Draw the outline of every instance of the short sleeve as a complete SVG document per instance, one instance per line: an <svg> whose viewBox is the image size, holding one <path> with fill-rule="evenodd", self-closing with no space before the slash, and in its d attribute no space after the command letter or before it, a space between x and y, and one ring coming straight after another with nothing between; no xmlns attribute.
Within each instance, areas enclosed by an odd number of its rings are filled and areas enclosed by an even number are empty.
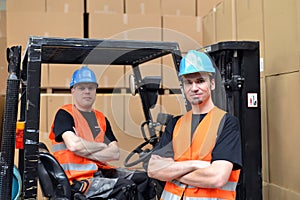
<svg viewBox="0 0 300 200"><path fill-rule="evenodd" d="M70 114L66 111L62 109L60 109L56 114L55 118L54 119L54 125L53 130L52 130L55 135L55 141L57 142L61 142L63 141L62 136L63 133L67 131L74 131L73 128L75 125L74 120L71 114Z"/></svg>
<svg viewBox="0 0 300 200"><path fill-rule="evenodd" d="M105 144L109 144L110 142L117 141L117 140L112 130L109 120L105 117L106 124L106 128L104 142Z"/></svg>
<svg viewBox="0 0 300 200"><path fill-rule="evenodd" d="M214 148L212 154L212 162L216 160L226 160L232 162L234 165L234 169L240 169L242 166L242 159L241 140L241 136L239 122L237 118L227 113L225 117L226 117L223 129L221 133L218 137Z"/></svg>

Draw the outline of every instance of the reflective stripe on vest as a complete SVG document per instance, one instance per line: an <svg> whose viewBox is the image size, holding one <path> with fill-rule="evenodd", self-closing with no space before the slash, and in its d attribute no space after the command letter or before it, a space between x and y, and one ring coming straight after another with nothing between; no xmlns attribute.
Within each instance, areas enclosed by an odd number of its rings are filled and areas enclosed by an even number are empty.
<svg viewBox="0 0 300 200"><path fill-rule="evenodd" d="M58 151L67 150L67 148L65 144L63 143L56 143L58 144L54 144L53 143L52 148L53 153Z"/></svg>
<svg viewBox="0 0 300 200"><path fill-rule="evenodd" d="M69 164L61 164L62 168L66 171L79 171L94 170L98 170L98 167L94 164L76 164L73 163Z"/></svg>
<svg viewBox="0 0 300 200"><path fill-rule="evenodd" d="M77 179L85 179L93 177L93 174L100 168L112 168L105 163L104 163L93 160L79 156L68 150L64 142L59 142L59 143L55 141L55 134L52 132L54 124L52 124L51 131L49 137L52 142L52 148L54 155L63 168L70 181ZM106 123L105 116L101 112L94 110L93 111L95 114L100 130L100 131L95 139L93 135L88 123L76 107L71 104L66 105L60 108L66 111L73 117L76 131L79 137L83 138L84 140L96 142L104 142L104 136L106 129Z"/></svg>
<svg viewBox="0 0 300 200"><path fill-rule="evenodd" d="M196 129L191 139L191 134L186 134L191 132L191 125L192 111L188 112L178 120L175 126L173 136L174 160L178 161L183 160L198 160L211 161L212 157L212 152L216 142L217 133L222 119L226 113L215 106L203 119ZM166 200L180 199L182 198L186 200L201 200L208 199L206 200L219 199L235 199L235 191L239 176L239 169L231 172L229 180L223 188L202 188L190 186L176 181L167 182L164 189L161 199Z"/></svg>

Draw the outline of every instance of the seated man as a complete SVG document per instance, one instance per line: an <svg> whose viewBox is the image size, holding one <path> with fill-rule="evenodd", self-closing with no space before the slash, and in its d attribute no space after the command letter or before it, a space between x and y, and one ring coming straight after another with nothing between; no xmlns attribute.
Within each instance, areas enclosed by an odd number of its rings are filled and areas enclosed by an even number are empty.
<svg viewBox="0 0 300 200"><path fill-rule="evenodd" d="M154 199L156 195L154 185L152 181L145 172L135 171L119 168L115 168L107 164L108 161L118 160L120 155L117 140L114 135L108 120L100 111L92 109L96 98L96 90L98 86L94 72L85 66L74 72L70 85L71 91L73 98L73 104L68 104L61 107L56 114L49 137L52 142L52 148L54 155L63 168L75 192L80 192L90 199L105 198L122 200L131 199L145 200Z"/></svg>

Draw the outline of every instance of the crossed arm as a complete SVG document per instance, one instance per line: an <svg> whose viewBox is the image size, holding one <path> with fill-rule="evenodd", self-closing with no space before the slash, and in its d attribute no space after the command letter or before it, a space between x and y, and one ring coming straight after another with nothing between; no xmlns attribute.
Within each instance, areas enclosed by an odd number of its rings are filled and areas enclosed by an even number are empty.
<svg viewBox="0 0 300 200"><path fill-rule="evenodd" d="M230 161L221 160L215 161L211 163L206 161L196 160L179 161L175 161L171 158L166 158L156 155L152 155L149 161L148 170L148 175L153 178L165 181L177 180L188 185L205 188L218 188L224 186L227 182L231 173L233 165Z"/></svg>
<svg viewBox="0 0 300 200"><path fill-rule="evenodd" d="M77 155L102 162L117 160L119 159L120 155L119 149L116 141L114 141L108 144L97 142L93 142L85 140L80 137L77 136L74 132L70 131L67 131L62 134L62 137L67 148L71 151Z"/></svg>

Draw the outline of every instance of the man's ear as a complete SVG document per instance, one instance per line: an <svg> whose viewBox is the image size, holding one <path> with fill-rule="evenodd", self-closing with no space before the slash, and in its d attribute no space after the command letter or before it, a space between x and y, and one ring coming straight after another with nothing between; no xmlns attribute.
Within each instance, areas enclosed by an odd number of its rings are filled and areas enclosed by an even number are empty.
<svg viewBox="0 0 300 200"><path fill-rule="evenodd" d="M211 90L214 90L215 88L215 79L213 77L211 80L211 85L210 83Z"/></svg>

